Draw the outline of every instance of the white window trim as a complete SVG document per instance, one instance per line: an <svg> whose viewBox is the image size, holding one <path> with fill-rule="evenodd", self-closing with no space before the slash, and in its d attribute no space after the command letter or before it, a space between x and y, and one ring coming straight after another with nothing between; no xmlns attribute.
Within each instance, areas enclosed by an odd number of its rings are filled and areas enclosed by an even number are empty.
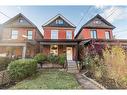
<svg viewBox="0 0 127 95"><path fill-rule="evenodd" d="M58 39L58 30L51 30L51 39ZM56 36L54 38L53 36L53 32L56 32Z"/></svg>
<svg viewBox="0 0 127 95"><path fill-rule="evenodd" d="M90 32L91 38L96 39L97 39L97 31L95 30L91 30ZM96 35L94 33L95 31ZM96 37L95 38L95 36L96 36Z"/></svg>
<svg viewBox="0 0 127 95"><path fill-rule="evenodd" d="M18 30L12 30L11 33L11 39L18 39ZM15 34L16 38L12 38L14 37L13 32L17 32L17 34L16 36Z"/></svg>
<svg viewBox="0 0 127 95"><path fill-rule="evenodd" d="M27 33L27 38L28 40L32 40L33 39L33 31L32 30L28 30ZM29 32L32 32L32 35L29 35ZM28 37L32 37L31 39Z"/></svg>
<svg viewBox="0 0 127 95"><path fill-rule="evenodd" d="M111 32L107 31L105 33L105 38L108 39L110 39L110 33ZM106 33L107 34L108 32L108 38L107 37Z"/></svg>
<svg viewBox="0 0 127 95"><path fill-rule="evenodd" d="M67 30L66 33L66 39L72 39L72 31L71 30ZM68 33L71 33L71 38L67 38L68 36L67 37ZM69 37L70 37L70 36L69 35Z"/></svg>

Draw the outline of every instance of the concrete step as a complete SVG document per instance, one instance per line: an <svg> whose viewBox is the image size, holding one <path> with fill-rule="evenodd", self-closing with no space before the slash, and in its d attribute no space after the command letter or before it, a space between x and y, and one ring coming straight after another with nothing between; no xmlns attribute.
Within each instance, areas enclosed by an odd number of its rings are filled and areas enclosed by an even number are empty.
<svg viewBox="0 0 127 95"><path fill-rule="evenodd" d="M68 71L66 72L73 73L79 73L78 69L77 68L76 62L74 61L68 61Z"/></svg>

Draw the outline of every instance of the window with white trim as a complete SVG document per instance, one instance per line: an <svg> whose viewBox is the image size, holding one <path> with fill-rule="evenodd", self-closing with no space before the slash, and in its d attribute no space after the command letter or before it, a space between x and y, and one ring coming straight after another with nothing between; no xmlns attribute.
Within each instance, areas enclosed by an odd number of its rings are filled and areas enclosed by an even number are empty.
<svg viewBox="0 0 127 95"><path fill-rule="evenodd" d="M72 31L66 31L66 39L72 39Z"/></svg>
<svg viewBox="0 0 127 95"><path fill-rule="evenodd" d="M61 24L62 25L63 24L63 20L59 19L60 20L56 20L56 24Z"/></svg>
<svg viewBox="0 0 127 95"><path fill-rule="evenodd" d="M11 35L11 39L17 39L18 37L18 31L16 30L12 30Z"/></svg>
<svg viewBox="0 0 127 95"><path fill-rule="evenodd" d="M58 39L58 30L51 30L51 39Z"/></svg>
<svg viewBox="0 0 127 95"><path fill-rule="evenodd" d="M32 38L32 31L29 30L27 33L27 37L30 41Z"/></svg>
<svg viewBox="0 0 127 95"><path fill-rule="evenodd" d="M91 30L91 38L96 39L97 38L97 34L96 30Z"/></svg>
<svg viewBox="0 0 127 95"><path fill-rule="evenodd" d="M105 33L105 37L106 39L110 39L110 32L108 31L106 32Z"/></svg>

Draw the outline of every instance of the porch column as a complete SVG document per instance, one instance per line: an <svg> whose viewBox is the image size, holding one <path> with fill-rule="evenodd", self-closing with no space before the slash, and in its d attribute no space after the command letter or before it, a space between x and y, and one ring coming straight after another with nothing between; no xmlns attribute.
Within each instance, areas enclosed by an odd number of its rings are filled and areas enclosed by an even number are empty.
<svg viewBox="0 0 127 95"><path fill-rule="evenodd" d="M22 58L24 59L26 56L26 46L24 46L22 52Z"/></svg>
<svg viewBox="0 0 127 95"><path fill-rule="evenodd" d="M76 49L76 60L79 60L79 44L77 42Z"/></svg>

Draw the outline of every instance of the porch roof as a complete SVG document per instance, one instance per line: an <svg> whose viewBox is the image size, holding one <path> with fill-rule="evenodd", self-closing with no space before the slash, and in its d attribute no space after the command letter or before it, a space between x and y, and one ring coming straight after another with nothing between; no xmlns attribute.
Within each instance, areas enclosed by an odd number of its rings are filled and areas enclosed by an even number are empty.
<svg viewBox="0 0 127 95"><path fill-rule="evenodd" d="M39 40L40 44L45 45L57 44L58 45L77 45L79 41L77 40L68 40L70 39L66 40L67 39L63 40L65 39L55 40L45 39L40 41Z"/></svg>
<svg viewBox="0 0 127 95"><path fill-rule="evenodd" d="M80 45L84 44L82 45L95 44L108 44L115 45L119 44L123 45L127 45L127 39L115 39L111 40L109 39L110 40L106 39L90 39L88 40L89 39L82 41L81 40Z"/></svg>

